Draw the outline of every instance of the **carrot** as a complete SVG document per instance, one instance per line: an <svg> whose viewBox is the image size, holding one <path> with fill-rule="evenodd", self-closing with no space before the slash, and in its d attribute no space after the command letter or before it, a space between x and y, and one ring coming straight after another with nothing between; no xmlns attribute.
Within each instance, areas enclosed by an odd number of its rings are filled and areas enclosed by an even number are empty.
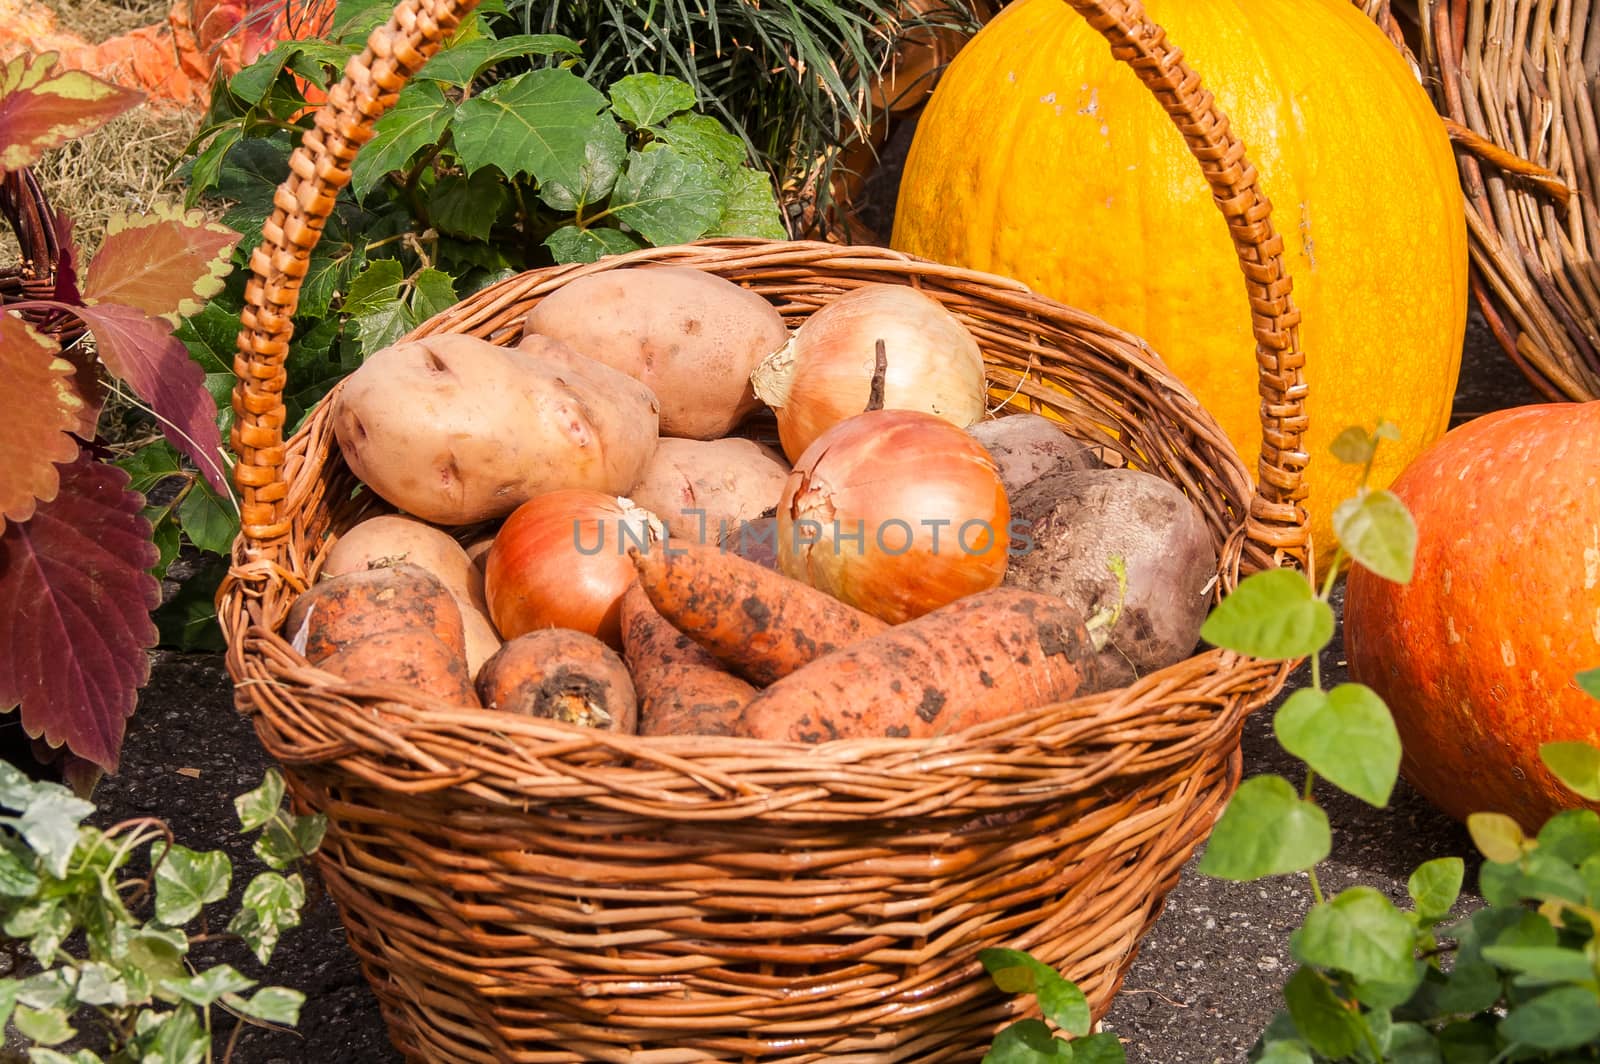
<svg viewBox="0 0 1600 1064"><path fill-rule="evenodd" d="M309 661L316 665L363 639L388 631L417 630L429 632L450 650L465 656L465 635L460 609L450 591L437 577L418 566L404 563L342 574L317 583L297 600L289 614L285 631Z"/></svg>
<svg viewBox="0 0 1600 1064"><path fill-rule="evenodd" d="M749 737L813 743L833 739L878 736L923 738L960 730L1022 710L1065 700L1098 688L1099 677L1093 648L1079 610L1053 596L1004 587L971 595L821 658L768 688L744 707L735 734Z"/></svg>
<svg viewBox="0 0 1600 1064"><path fill-rule="evenodd" d="M433 696L456 705L475 707L480 704L468 675L464 651L448 646L425 628L404 628L379 632L345 644L342 649L317 663L319 668L350 681L373 681L397 683L420 693Z"/></svg>
<svg viewBox="0 0 1600 1064"><path fill-rule="evenodd" d="M624 650L640 700L638 732L642 735L730 734L741 709L756 693L752 686L728 671L711 653L672 626L655 608L641 585L635 582L622 599L621 609Z"/></svg>
<svg viewBox="0 0 1600 1064"><path fill-rule="evenodd" d="M630 548L643 586L652 603L672 625L694 639L743 678L763 687L831 652L886 629L888 624L801 582L717 548L705 546L672 546L643 552Z"/></svg>
<svg viewBox="0 0 1600 1064"><path fill-rule="evenodd" d="M527 633L505 643L481 668L476 688L486 706L524 715L551 719L615 732L634 733L638 712L634 686L622 659L602 641L579 631L550 628Z"/></svg>

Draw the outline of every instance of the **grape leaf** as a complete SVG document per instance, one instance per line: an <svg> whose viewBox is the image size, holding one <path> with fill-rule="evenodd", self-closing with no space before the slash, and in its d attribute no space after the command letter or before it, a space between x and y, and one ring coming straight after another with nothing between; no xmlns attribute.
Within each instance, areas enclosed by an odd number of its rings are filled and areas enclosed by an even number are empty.
<svg viewBox="0 0 1600 1064"><path fill-rule="evenodd" d="M430 217L436 228L443 232L485 241L489 238L493 224L505 208L510 198L505 182L495 169L482 169L469 176L450 174L441 177L430 198Z"/></svg>
<svg viewBox="0 0 1600 1064"><path fill-rule="evenodd" d="M222 446L215 403L205 385L205 373L174 335L171 323L118 303L81 307L79 313L95 336L102 361L112 373L124 381L158 416L165 437L192 461L218 493L229 494L228 476L221 457Z"/></svg>
<svg viewBox="0 0 1600 1064"><path fill-rule="evenodd" d="M128 490L127 472L84 456L61 468L61 490L53 501L40 506L28 523L8 526L0 540L0 705L20 704L24 731L53 745L62 745L112 772L116 769L126 719L134 707L136 691L149 678L148 650L158 635L148 613L160 602L160 585L148 571L158 558L140 496Z"/></svg>
<svg viewBox="0 0 1600 1064"><path fill-rule="evenodd" d="M630 153L627 168L618 179L609 204L611 212L657 247L690 242L702 236L720 220L728 204L728 195L712 169L699 159L679 154L670 148L662 147L656 150Z"/></svg>
<svg viewBox="0 0 1600 1064"><path fill-rule="evenodd" d="M423 147L436 144L442 139L454 110L438 85L427 81L415 81L400 91L396 105L376 123L372 138L357 156L352 165L352 186L358 197L363 197L389 172L404 169L411 158Z"/></svg>
<svg viewBox="0 0 1600 1064"><path fill-rule="evenodd" d="M455 305L459 301L450 274L430 268L420 271L414 280L411 308L414 317L420 322L432 317Z"/></svg>
<svg viewBox="0 0 1600 1064"><path fill-rule="evenodd" d="M727 206L720 220L707 236L745 236L781 240L787 236L769 175L762 171L749 168L743 168L734 172L730 180L730 194Z"/></svg>
<svg viewBox="0 0 1600 1064"><path fill-rule="evenodd" d="M692 108L697 103L693 88L679 79L650 73L640 73L623 77L611 86L609 91L612 108L618 116L635 127L648 127L664 121L672 115Z"/></svg>
<svg viewBox="0 0 1600 1064"><path fill-rule="evenodd" d="M593 262L606 255L622 253L638 249L641 245L638 239L618 229L602 226L583 228L569 224L557 230L543 242L551 251L557 263Z"/></svg>
<svg viewBox="0 0 1600 1064"><path fill-rule="evenodd" d="M586 147L601 123L615 127L614 119L602 112L607 104L604 95L568 69L550 68L531 71L499 83L479 95L461 103L450 125L457 152L469 174L490 164L513 177L528 171L540 185L552 182L573 190L585 186L581 171L586 161Z"/></svg>
<svg viewBox="0 0 1600 1064"><path fill-rule="evenodd" d="M415 77L420 80L443 82L458 87L464 87L489 66L508 58L525 56L562 54L577 55L581 53L580 46L568 37L550 34L518 35L496 40L483 38L443 49L428 62Z"/></svg>
<svg viewBox="0 0 1600 1064"><path fill-rule="evenodd" d="M83 403L70 382L73 366L58 356L58 346L12 313L0 314L0 378L6 382L6 415L0 421L0 517L10 521L26 521L35 512L36 500L46 502L56 497L59 484L57 464L72 461L80 447L70 434L77 426Z"/></svg>
<svg viewBox="0 0 1600 1064"><path fill-rule="evenodd" d="M747 159L746 149L739 137L729 131L716 119L708 115L690 113L673 116L660 131L660 139L682 155L699 159L721 172L731 173L739 168Z"/></svg>
<svg viewBox="0 0 1600 1064"><path fill-rule="evenodd" d="M114 85L80 70L55 70L58 53L48 52L39 55L23 54L8 61L0 71L0 169L15 170L36 164L44 152L54 149L103 126L109 120L138 106L145 97L141 92Z"/></svg>
<svg viewBox="0 0 1600 1064"><path fill-rule="evenodd" d="M546 204L559 211L577 211L587 205L603 201L612 192L628 154L627 137L610 118L601 117L591 129L577 173L578 184L572 187L559 178L552 178L540 187L539 196Z"/></svg>
<svg viewBox="0 0 1600 1064"><path fill-rule="evenodd" d="M117 213L110 219L104 241L87 268L82 294L86 303L115 303L140 309L148 315L177 324L179 317L198 313L209 299L221 291L231 267L230 257L240 235L223 225L206 221L199 209L185 213L178 205L161 201L145 214Z"/></svg>

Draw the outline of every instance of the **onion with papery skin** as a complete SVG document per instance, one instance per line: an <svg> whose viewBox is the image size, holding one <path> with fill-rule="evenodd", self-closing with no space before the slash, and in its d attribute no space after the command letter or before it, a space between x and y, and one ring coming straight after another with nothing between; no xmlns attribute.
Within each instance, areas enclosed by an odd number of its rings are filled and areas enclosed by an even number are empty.
<svg viewBox="0 0 1600 1064"><path fill-rule="evenodd" d="M620 601L637 574L626 550L661 539L662 526L654 515L626 499L577 488L548 493L529 499L510 514L493 541L485 562L485 594L492 619L506 641L541 628L567 628L595 636L614 648L621 647Z"/></svg>
<svg viewBox="0 0 1600 1064"><path fill-rule="evenodd" d="M775 410L783 451L793 462L817 437L839 422L869 409L876 373L882 374L881 409L924 411L964 429L981 419L986 411L986 380L981 351L971 333L937 301L906 285L870 284L847 293L818 310L795 331L788 344L758 364L750 379L757 396ZM884 366L878 364L876 344L884 343Z"/></svg>
<svg viewBox="0 0 1600 1064"><path fill-rule="evenodd" d="M906 621L967 595L1001 585L1009 559L1010 507L995 464L983 446L961 429L936 416L918 411L878 410L848 418L821 435L797 460L777 509L780 570L892 624Z"/></svg>

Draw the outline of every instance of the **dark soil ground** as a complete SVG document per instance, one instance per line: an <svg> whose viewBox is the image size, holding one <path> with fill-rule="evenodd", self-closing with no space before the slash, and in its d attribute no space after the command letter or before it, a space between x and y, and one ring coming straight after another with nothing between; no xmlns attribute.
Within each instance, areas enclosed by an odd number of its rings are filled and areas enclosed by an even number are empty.
<svg viewBox="0 0 1600 1064"><path fill-rule="evenodd" d="M1125 1041L1131 1064L1220 1064L1241 1061L1277 1007L1281 985L1292 969L1287 940L1311 902L1303 875L1242 886L1202 877L1190 865L1145 944L1105 1024ZM104 780L96 794L102 824L145 815L166 819L188 847L227 849L242 872L257 865L235 832L232 797L256 785L267 765L249 724L233 710L231 684L219 656L161 654L131 724L119 775ZM309 908L304 925L285 936L272 965L269 981L302 989L308 997L298 1032L247 1031L234 1054L235 1064L383 1064L401 1059L388 1042L377 1003L363 980L332 904L320 897ZM1462 828L1435 811L1402 784L1390 808L1380 811L1324 790L1321 795L1335 827L1334 853L1321 872L1322 887L1330 894L1358 882L1404 899L1406 878L1416 865L1433 857L1471 854L1472 848ZM1498 350L1475 315L1468 335L1455 415L1460 420L1537 398ZM1254 714L1244 736L1245 773L1281 772L1297 778L1297 764L1282 753L1271 735L1271 709ZM1342 649L1334 644L1323 666L1331 684L1344 678ZM261 972L243 950L224 950L217 955L250 974ZM881 211L867 220L887 233Z"/></svg>

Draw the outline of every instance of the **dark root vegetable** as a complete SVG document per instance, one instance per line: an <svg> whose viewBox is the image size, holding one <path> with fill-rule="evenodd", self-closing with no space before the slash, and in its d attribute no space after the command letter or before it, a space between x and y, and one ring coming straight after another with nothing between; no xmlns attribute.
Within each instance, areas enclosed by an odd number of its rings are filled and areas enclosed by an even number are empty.
<svg viewBox="0 0 1600 1064"><path fill-rule="evenodd" d="M969 427L968 432L981 443L993 458L1009 496L1014 496L1040 477L1057 472L1097 468L1103 465L1096 453L1086 443L1066 433L1064 425L1037 414L1017 413L982 421Z"/></svg>

